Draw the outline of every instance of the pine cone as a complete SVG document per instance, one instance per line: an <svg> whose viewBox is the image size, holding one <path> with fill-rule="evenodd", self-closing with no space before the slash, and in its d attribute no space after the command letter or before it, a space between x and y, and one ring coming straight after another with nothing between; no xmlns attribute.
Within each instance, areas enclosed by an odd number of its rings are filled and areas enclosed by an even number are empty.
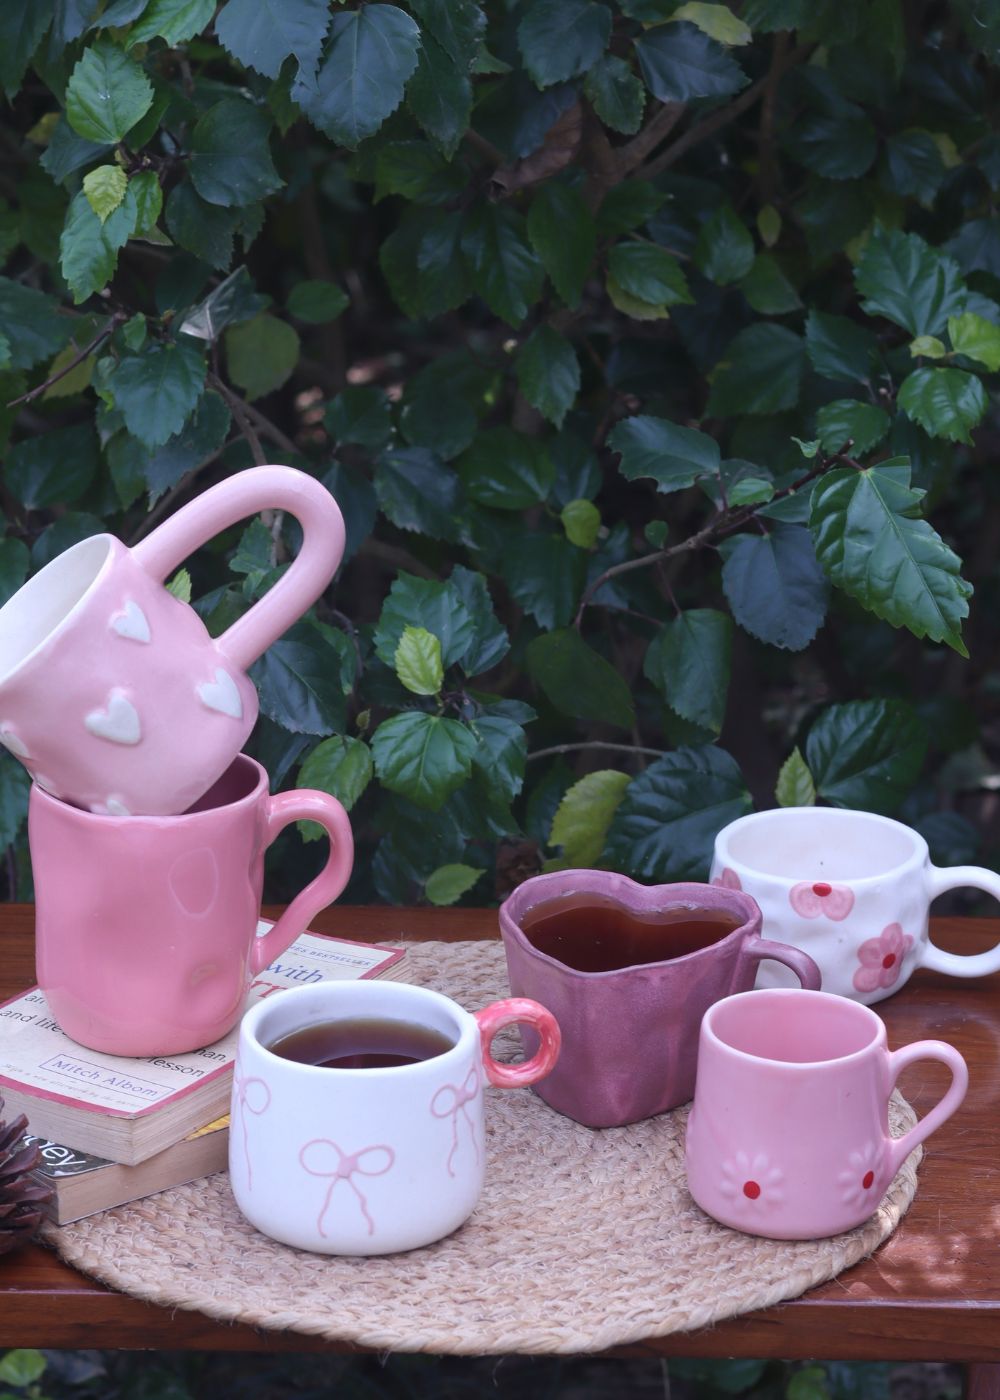
<svg viewBox="0 0 1000 1400"><path fill-rule="evenodd" d="M42 1219L41 1205L52 1197L50 1188L37 1184L27 1174L35 1165L38 1159L38 1147L24 1145L23 1138L28 1123L23 1115L5 1124L0 1116L0 1255L29 1240ZM3 1109L3 1099L0 1095L0 1115Z"/></svg>

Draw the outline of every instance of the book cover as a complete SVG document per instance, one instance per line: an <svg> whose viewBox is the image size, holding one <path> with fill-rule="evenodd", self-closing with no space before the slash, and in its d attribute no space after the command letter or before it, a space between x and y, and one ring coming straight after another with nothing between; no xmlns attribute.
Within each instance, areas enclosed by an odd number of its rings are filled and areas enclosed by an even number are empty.
<svg viewBox="0 0 1000 1400"><path fill-rule="evenodd" d="M10 1112L27 1114L32 1133L131 1166L172 1144L191 1130L226 1111L239 1027L211 1046L176 1056L129 1059L86 1049L67 1037L51 1015L44 994L36 987L0 1005L0 1084ZM404 950L305 933L255 979L248 994L247 1007L286 988L329 980L376 977L394 973ZM262 921L258 932L266 932L270 925Z"/></svg>

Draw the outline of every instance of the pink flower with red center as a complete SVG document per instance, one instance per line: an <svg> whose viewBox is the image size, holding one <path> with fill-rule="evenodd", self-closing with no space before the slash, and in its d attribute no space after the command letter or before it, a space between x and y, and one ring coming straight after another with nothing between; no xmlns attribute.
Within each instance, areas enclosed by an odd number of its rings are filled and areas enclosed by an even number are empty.
<svg viewBox="0 0 1000 1400"><path fill-rule="evenodd" d="M731 868L725 867L719 873L711 882L712 885L739 891L743 890L739 875Z"/></svg>
<svg viewBox="0 0 1000 1400"><path fill-rule="evenodd" d="M873 1211L880 1198L879 1184L882 1171L882 1144L868 1143L859 1150L850 1152L847 1169L838 1173L838 1181L841 1188L841 1198L848 1206L857 1206L863 1202L869 1204Z"/></svg>
<svg viewBox="0 0 1000 1400"><path fill-rule="evenodd" d="M913 936L904 933L898 921L887 926L877 938L870 939L861 944L858 951L860 965L854 975L853 982L855 989L861 992L871 992L893 986L901 975L903 959L914 943Z"/></svg>
<svg viewBox="0 0 1000 1400"><path fill-rule="evenodd" d="M849 887L822 881L797 883L790 891L789 898L793 909L801 918L812 919L822 916L834 921L840 921L846 918L852 910L855 900L854 893Z"/></svg>
<svg viewBox="0 0 1000 1400"><path fill-rule="evenodd" d="M784 1175L780 1168L772 1164L767 1156L761 1153L750 1154L740 1150L735 1153L733 1158L722 1163L720 1180L718 1184L721 1194L730 1200L735 1208L755 1214L761 1211L769 1211L785 1201Z"/></svg>

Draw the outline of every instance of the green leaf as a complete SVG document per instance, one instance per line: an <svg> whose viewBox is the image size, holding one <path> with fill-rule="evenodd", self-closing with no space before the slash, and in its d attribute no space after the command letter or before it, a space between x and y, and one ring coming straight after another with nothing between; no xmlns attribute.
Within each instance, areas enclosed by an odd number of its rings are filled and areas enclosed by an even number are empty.
<svg viewBox="0 0 1000 1400"><path fill-rule="evenodd" d="M59 351L69 340L73 327L71 318L59 314L58 303L52 298L37 290L0 275L0 331L10 343L11 367L15 369L28 369Z"/></svg>
<svg viewBox="0 0 1000 1400"><path fill-rule="evenodd" d="M817 482L812 495L810 526L816 545L816 554L829 578L867 609L897 627L905 626L917 636L945 642L963 655L967 654L960 633L962 619L967 616L972 587L960 577L961 561L926 521L915 517L923 493L911 489L909 460L901 457L860 472L850 468L834 469Z"/></svg>
<svg viewBox="0 0 1000 1400"><path fill-rule="evenodd" d="M937 337L924 335L915 337L907 347L912 358L924 357L934 360L945 358L948 354L947 346ZM950 319L949 325L953 323Z"/></svg>
<svg viewBox="0 0 1000 1400"><path fill-rule="evenodd" d="M639 415L620 421L608 435L608 446L621 455L619 470L629 480L650 476L656 483L659 491L669 492L691 486L699 477L717 475L720 467L720 453L718 443L706 434L648 415Z"/></svg>
<svg viewBox="0 0 1000 1400"><path fill-rule="evenodd" d="M455 62L436 40L425 32L422 37L418 66L407 88L407 102L418 123L448 159L453 157L470 123L473 101L472 84L466 72L456 68Z"/></svg>
<svg viewBox="0 0 1000 1400"><path fill-rule="evenodd" d="M753 238L747 227L728 203L723 203L713 212L700 229L694 252L695 263L704 275L717 284L724 285L740 280L750 272L755 258Z"/></svg>
<svg viewBox="0 0 1000 1400"><path fill-rule="evenodd" d="M460 484L457 474L434 453L423 448L388 449L379 456L375 469L374 485L379 507L396 528L426 534L434 539L453 540L458 536Z"/></svg>
<svg viewBox="0 0 1000 1400"><path fill-rule="evenodd" d="M216 17L215 28L218 39L225 49L246 67L251 67L269 78L277 78L286 57L293 55L308 73L315 69L330 20L329 0L230 0Z"/></svg>
<svg viewBox="0 0 1000 1400"><path fill-rule="evenodd" d="M741 534L727 545L722 574L723 588L737 623L752 635L771 645L794 651L802 650L810 643L825 619L828 589L808 531L801 525L776 523L767 535Z"/></svg>
<svg viewBox="0 0 1000 1400"><path fill-rule="evenodd" d="M169 232L179 246L213 267L224 270L229 267L233 256L233 239L239 227L241 211L207 203L198 195L190 181L184 180L171 191L166 203L166 224Z"/></svg>
<svg viewBox="0 0 1000 1400"><path fill-rule="evenodd" d="M290 732L325 736L343 729L345 718L345 699L342 685L339 653L320 627L304 621L296 624L270 646L249 672L259 690L261 713Z"/></svg>
<svg viewBox="0 0 1000 1400"><path fill-rule="evenodd" d="M590 549L596 544L601 526L601 512L589 500L577 499L567 503L559 514L568 540L577 547L584 549Z"/></svg>
<svg viewBox="0 0 1000 1400"><path fill-rule="evenodd" d="M98 467L97 443L91 423L67 428L49 428L45 433L20 441L7 452L4 474L5 483L15 498L30 510L77 502L91 484Z"/></svg>
<svg viewBox="0 0 1000 1400"><path fill-rule="evenodd" d="M517 30L518 44L526 70L540 89L585 74L603 55L611 34L612 16L606 5L589 0L533 0Z"/></svg>
<svg viewBox="0 0 1000 1400"><path fill-rule="evenodd" d="M429 33L448 56L453 64L464 71L470 69L480 52L486 25L486 17L477 0L411 0L410 7L419 20L425 37Z"/></svg>
<svg viewBox="0 0 1000 1400"><path fill-rule="evenodd" d="M130 178L129 186L135 198L137 212L135 233L141 236L151 231L159 219L163 205L163 195L157 174L153 171L142 171Z"/></svg>
<svg viewBox="0 0 1000 1400"><path fill-rule="evenodd" d="M773 482L762 477L744 476L735 481L726 494L730 506L739 506L763 504L770 501L774 495L775 489Z"/></svg>
<svg viewBox="0 0 1000 1400"><path fill-rule="evenodd" d="M629 775L613 770L599 770L588 774L571 786L562 797L553 819L547 842L551 847L561 847L561 858L547 863L547 869L576 869L593 867L599 862L611 821L630 782Z"/></svg>
<svg viewBox="0 0 1000 1400"><path fill-rule="evenodd" d="M867 383L871 377L873 357L878 349L877 339L871 331L844 317L810 309L806 325L806 346L811 363L818 374L833 380L844 379Z"/></svg>
<svg viewBox="0 0 1000 1400"><path fill-rule="evenodd" d="M947 175L944 160L933 135L926 131L915 129L892 134L886 141L884 153L884 183L888 189L901 196L913 196L926 205L932 203Z"/></svg>
<svg viewBox="0 0 1000 1400"><path fill-rule="evenodd" d="M297 365L301 348L298 333L285 322L265 313L239 325L227 327L224 337L230 378L253 400L273 391L286 382Z"/></svg>
<svg viewBox="0 0 1000 1400"><path fill-rule="evenodd" d="M752 30L725 5L713 3L703 3L699 0L689 0L673 12L672 19L677 20L687 20L696 25L711 38L725 45L740 46L750 43L752 39Z"/></svg>
<svg viewBox="0 0 1000 1400"><path fill-rule="evenodd" d="M763 315L782 315L800 309L802 304L796 290L786 276L779 263L772 255L764 253L756 256L749 273L739 281L739 288L752 308Z"/></svg>
<svg viewBox="0 0 1000 1400"><path fill-rule="evenodd" d="M94 212L84 191L80 191L70 203L60 241L60 267L78 305L92 294L103 290L114 274L118 252L135 230L138 212L133 191L129 187L120 206L102 222Z"/></svg>
<svg viewBox="0 0 1000 1400"><path fill-rule="evenodd" d="M635 720L630 688L622 676L608 661L586 644L575 628L567 627L538 636L527 645L524 662L529 673L560 713L582 720L610 724L627 730ZM586 677L586 684L581 684L581 677Z"/></svg>
<svg viewBox="0 0 1000 1400"><path fill-rule="evenodd" d="M650 181L638 179L626 179L608 190L601 202L596 217L598 237L612 237L633 231L652 219L665 203L668 196Z"/></svg>
<svg viewBox="0 0 1000 1400"><path fill-rule="evenodd" d="M148 342L140 352L123 358L109 376L108 383L116 406L121 412L129 432L148 447L157 447L182 430L201 395L206 375L206 364L200 348L189 339L166 343Z"/></svg>
<svg viewBox="0 0 1000 1400"><path fill-rule="evenodd" d="M83 190L89 204L102 223L121 205L128 187L128 178L123 170L116 165L102 165L89 172L83 179Z"/></svg>
<svg viewBox="0 0 1000 1400"><path fill-rule="evenodd" d="M273 166L268 141L271 123L265 111L242 99L234 97L224 99L208 109L195 125L191 140L192 153L188 163L191 179L199 195L209 204L241 207L262 199L284 185Z"/></svg>
<svg viewBox="0 0 1000 1400"><path fill-rule="evenodd" d="M155 503L159 496L174 486L190 471L196 470L214 456L225 441L231 422L229 410L219 395L210 390L202 394L184 427L146 457L143 466L143 473L151 504Z"/></svg>
<svg viewBox="0 0 1000 1400"><path fill-rule="evenodd" d="M897 404L909 418L931 435L955 442L972 443L971 429L979 423L988 408L988 396L978 375L954 368L921 368L912 372L902 383L897 393Z"/></svg>
<svg viewBox="0 0 1000 1400"><path fill-rule="evenodd" d="M623 59L611 54L604 54L589 69L585 77L584 92L596 114L605 125L622 134L631 135L638 131L641 124L646 95L643 85Z"/></svg>
<svg viewBox="0 0 1000 1400"><path fill-rule="evenodd" d="M775 790L775 800L780 807L798 807L816 805L816 791L812 775L797 745L780 769Z"/></svg>
<svg viewBox="0 0 1000 1400"><path fill-rule="evenodd" d="M439 642L441 663L447 668L461 659L475 638L476 624L459 588L451 583L421 579L401 571L395 579L383 604L373 639L376 655L389 666L395 667L397 652L407 629L429 632Z"/></svg>
<svg viewBox="0 0 1000 1400"><path fill-rule="evenodd" d="M363 741L349 736L336 735L322 741L308 754L299 771L295 787L318 790L329 793L340 801L346 810L350 811L366 789L374 773L371 751ZM299 831L305 841L318 840L324 833L318 823L304 821L299 823Z"/></svg>
<svg viewBox="0 0 1000 1400"><path fill-rule="evenodd" d="M948 318L962 314L967 294L959 267L954 259L930 247L918 234L878 228L868 241L855 269L854 278L859 293L864 299L862 307L870 315L881 315L908 330L912 336L939 334L944 331Z"/></svg>
<svg viewBox="0 0 1000 1400"><path fill-rule="evenodd" d="M39 1380L46 1368L45 1356L39 1351L30 1349L16 1349L7 1352L0 1360L0 1381L22 1388L30 1385Z"/></svg>
<svg viewBox="0 0 1000 1400"><path fill-rule="evenodd" d="M609 298L616 309L633 319L643 321L669 319L669 308L664 303L650 303L636 297L623 288L609 272L606 279L606 288Z"/></svg>
<svg viewBox="0 0 1000 1400"><path fill-rule="evenodd" d="M438 637L424 628L407 625L404 629L394 655L393 665L399 680L411 692L420 695L437 695L441 688L444 675L442 660L441 643Z"/></svg>
<svg viewBox="0 0 1000 1400"><path fill-rule="evenodd" d="M434 870L425 882L424 893L431 904L439 907L453 905L477 883L486 870L459 863L454 863L441 866Z"/></svg>
<svg viewBox="0 0 1000 1400"><path fill-rule="evenodd" d="M677 304L693 304L694 300L680 264L676 258L665 250L649 243L623 242L615 245L610 251L608 262L609 271L617 284L631 296L654 305L667 307Z"/></svg>
<svg viewBox="0 0 1000 1400"><path fill-rule="evenodd" d="M596 231L593 216L576 187L549 181L536 194L528 214L527 223L528 237L559 295L567 305L574 308L579 305L584 285L596 252Z"/></svg>
<svg viewBox="0 0 1000 1400"><path fill-rule="evenodd" d="M816 429L821 446L828 453L840 452L851 442L851 453L856 457L865 454L885 438L891 425L889 417L882 408L853 399L840 399L825 405L817 412Z"/></svg>
<svg viewBox="0 0 1000 1400"><path fill-rule="evenodd" d="M470 775L476 741L470 729L459 721L417 711L408 711L397 715L379 725L372 737L372 748L376 773L384 787L408 798L418 806L433 811L439 810L448 796L463 784Z"/></svg>
<svg viewBox="0 0 1000 1400"><path fill-rule="evenodd" d="M708 608L686 610L679 617L663 626L647 650L643 672L660 692L672 710L680 717L718 734L724 721L730 674L730 657L733 631L731 619L724 613Z"/></svg>
<svg viewBox="0 0 1000 1400"><path fill-rule="evenodd" d="M524 343L518 355L515 370L518 384L525 399L559 429L573 405L580 388L580 369L575 350L569 341L544 322L536 328Z"/></svg>
<svg viewBox="0 0 1000 1400"><path fill-rule="evenodd" d="M4 752L0 757L0 842L5 848L16 844L22 833L27 816L31 779L22 764ZM35 1379L39 1373L35 1361L21 1358L35 1358L38 1352L9 1351L0 1361L0 1379L19 1385L23 1383L18 1377L29 1375Z"/></svg>
<svg viewBox="0 0 1000 1400"><path fill-rule="evenodd" d="M527 243L524 219L510 206L480 202L469 212L462 231L462 250L469 263L475 288L493 313L512 326L519 325L542 293L543 266Z"/></svg>
<svg viewBox="0 0 1000 1400"><path fill-rule="evenodd" d="M290 314L307 323L325 323L335 320L351 303L346 293L335 283L318 280L305 280L295 284L288 295L287 308Z"/></svg>
<svg viewBox="0 0 1000 1400"><path fill-rule="evenodd" d="M519 535L516 549L504 553L497 566L514 601L535 619L539 626L549 629L567 626L573 616L585 581L587 556L563 535L532 531Z"/></svg>
<svg viewBox="0 0 1000 1400"><path fill-rule="evenodd" d="M152 105L153 87L139 66L126 56L124 52L108 39L100 39L85 51L75 66L67 84L65 100L68 121L78 135L95 142L113 144L119 142Z"/></svg>
<svg viewBox="0 0 1000 1400"><path fill-rule="evenodd" d="M139 43L147 42L157 36L164 38L169 46L174 47L187 41L206 28L214 16L216 5L215 0L152 0L128 33L128 44L130 48Z"/></svg>
<svg viewBox="0 0 1000 1400"><path fill-rule="evenodd" d="M449 587L457 591L473 621L473 633L465 649L457 659L469 677L477 676L495 666L508 652L510 645L508 634L495 615L486 579L483 574L456 565L448 580Z"/></svg>
<svg viewBox="0 0 1000 1400"><path fill-rule="evenodd" d="M751 810L751 800L740 770L731 755L713 745L696 748L683 747L656 760L630 783L612 821L602 861L636 878L655 883L707 879L715 835L722 827Z"/></svg>
<svg viewBox="0 0 1000 1400"><path fill-rule="evenodd" d="M0 6L0 86L11 103L16 96L29 63L51 21L55 0L32 0L27 3Z"/></svg>
<svg viewBox="0 0 1000 1400"><path fill-rule="evenodd" d="M4 605L25 582L30 564L30 557L28 549L24 542L12 536L8 536L0 540L0 608Z"/></svg>
<svg viewBox="0 0 1000 1400"><path fill-rule="evenodd" d="M553 484L555 467L544 445L539 439L525 436L506 425L480 431L472 445L458 460L457 467L469 497L480 504L513 511L526 509L545 500Z"/></svg>
<svg viewBox="0 0 1000 1400"><path fill-rule="evenodd" d="M635 42L635 48L646 84L652 94L662 102L685 102L695 98L731 96L747 84L746 76L724 48L691 23L681 22L661 26L648 31Z"/></svg>
<svg viewBox="0 0 1000 1400"><path fill-rule="evenodd" d="M781 213L771 204L766 204L758 212L756 222L761 239L768 248L772 247L779 241L783 224Z"/></svg>
<svg viewBox="0 0 1000 1400"><path fill-rule="evenodd" d="M853 103L841 102L832 110L805 113L797 118L786 137L785 144L793 158L815 174L836 181L859 178L869 170L877 154L877 139L874 126L863 109Z"/></svg>
<svg viewBox="0 0 1000 1400"><path fill-rule="evenodd" d="M438 377L431 366L415 375L406 385L400 417L400 427L404 437L413 445L426 448L436 453L445 461L450 461L468 447L476 435L478 421L473 406L458 393L443 393Z"/></svg>
<svg viewBox="0 0 1000 1400"><path fill-rule="evenodd" d="M454 203L465 191L467 184L467 171L462 164L454 164L429 142L420 140L392 141L380 147L375 160L376 182L375 198L376 202L391 194L397 194L417 204L434 205Z"/></svg>
<svg viewBox="0 0 1000 1400"><path fill-rule="evenodd" d="M802 339L784 326L757 323L738 333L728 346L721 361L713 372L707 412L711 416L728 416L746 414L770 414L796 407L805 357Z"/></svg>
<svg viewBox="0 0 1000 1400"><path fill-rule="evenodd" d="M806 759L819 795L833 805L892 814L919 779L927 744L927 731L911 706L903 701L874 699L831 705L822 712L813 725L806 740Z"/></svg>
<svg viewBox="0 0 1000 1400"><path fill-rule="evenodd" d="M327 53L315 74L301 69L291 94L315 126L334 141L353 150L366 138L373 135L402 101L405 85L417 66L420 38L417 23L405 12L394 5L373 3L359 10L334 14Z"/></svg>
<svg viewBox="0 0 1000 1400"><path fill-rule="evenodd" d="M187 570L182 568L165 584L167 591L184 603L190 603L192 596L192 586L190 574Z"/></svg>
<svg viewBox="0 0 1000 1400"><path fill-rule="evenodd" d="M376 450L386 445L392 438L393 432L390 403L383 391L375 386L350 386L331 400L324 416L324 423L334 443L349 443Z"/></svg>
<svg viewBox="0 0 1000 1400"><path fill-rule="evenodd" d="M947 325L948 333L953 349L958 353L982 365L990 372L1000 371L1000 327L971 311L960 316L949 318Z"/></svg>

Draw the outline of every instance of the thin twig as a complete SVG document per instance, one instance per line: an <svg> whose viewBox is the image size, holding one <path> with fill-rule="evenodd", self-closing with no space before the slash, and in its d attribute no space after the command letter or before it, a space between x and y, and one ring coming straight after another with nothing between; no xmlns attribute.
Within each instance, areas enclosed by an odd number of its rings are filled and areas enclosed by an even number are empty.
<svg viewBox="0 0 1000 1400"><path fill-rule="evenodd" d="M240 396L230 389L220 377L210 372L208 377L213 386L221 395L229 407L239 429L249 446L256 465L265 465L266 459L262 445L248 412L248 406Z"/></svg>
<svg viewBox="0 0 1000 1400"><path fill-rule="evenodd" d="M623 176L638 167L670 133L686 112L686 105L680 101L662 104L647 124L628 142L619 148L617 153L618 164Z"/></svg>
<svg viewBox="0 0 1000 1400"><path fill-rule="evenodd" d="M598 749L626 753L630 755L644 755L658 758L664 756L664 751L625 744L593 740L581 742L557 745L530 752L525 756L527 761L583 750L591 750Z"/></svg>
<svg viewBox="0 0 1000 1400"><path fill-rule="evenodd" d="M128 317L122 312L115 312L100 332L63 367L49 378L31 390L8 402L6 407L10 408L31 402L42 395L53 385L68 375L94 352Z"/></svg>

